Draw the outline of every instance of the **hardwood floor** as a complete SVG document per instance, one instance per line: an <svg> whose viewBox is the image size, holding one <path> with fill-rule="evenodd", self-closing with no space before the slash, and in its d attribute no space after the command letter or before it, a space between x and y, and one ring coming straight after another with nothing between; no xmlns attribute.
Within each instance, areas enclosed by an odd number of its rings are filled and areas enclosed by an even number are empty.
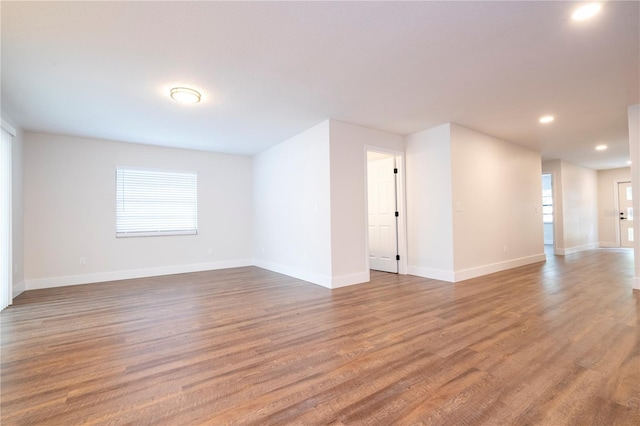
<svg viewBox="0 0 640 426"><path fill-rule="evenodd" d="M25 292L1 316L1 423L5 425L141 424L193 425L198 424L307 424L562 425L640 425L640 292L632 292L633 253L625 250L594 250L454 284L408 276L372 272L371 283L332 290L252 267Z"/></svg>

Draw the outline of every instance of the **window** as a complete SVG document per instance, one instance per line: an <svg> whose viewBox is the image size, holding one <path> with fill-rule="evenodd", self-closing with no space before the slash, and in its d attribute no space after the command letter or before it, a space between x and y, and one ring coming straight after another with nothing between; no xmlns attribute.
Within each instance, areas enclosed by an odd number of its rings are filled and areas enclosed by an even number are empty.
<svg viewBox="0 0 640 426"><path fill-rule="evenodd" d="M553 223L553 198L551 194L551 190L543 190L542 215L543 213L543 223Z"/></svg>
<svg viewBox="0 0 640 426"><path fill-rule="evenodd" d="M117 167L116 172L116 237L122 237L197 234L197 172L168 171Z"/></svg>

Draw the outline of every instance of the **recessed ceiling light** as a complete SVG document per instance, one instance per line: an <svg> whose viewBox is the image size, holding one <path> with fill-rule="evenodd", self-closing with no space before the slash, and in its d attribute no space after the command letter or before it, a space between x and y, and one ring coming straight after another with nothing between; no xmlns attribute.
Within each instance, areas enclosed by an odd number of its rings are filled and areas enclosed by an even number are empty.
<svg viewBox="0 0 640 426"><path fill-rule="evenodd" d="M603 151L607 149L607 145L603 145L605 144L601 145L597 145L595 149L599 151Z"/></svg>
<svg viewBox="0 0 640 426"><path fill-rule="evenodd" d="M632 164L632 160L631 162L630 160L626 162L627 165L631 165Z"/></svg>
<svg viewBox="0 0 640 426"><path fill-rule="evenodd" d="M551 115L547 115L542 117L539 119L539 122L544 124L549 123L554 121L554 116Z"/></svg>
<svg viewBox="0 0 640 426"><path fill-rule="evenodd" d="M582 21L590 18L594 16L599 13L602 7L601 3L592 2L594 3L589 3L579 7L573 12L572 17L573 21Z"/></svg>
<svg viewBox="0 0 640 426"><path fill-rule="evenodd" d="M170 90L170 94L171 98L179 102L191 104L200 102L201 98L201 94L195 90L189 88L183 87L175 87Z"/></svg>

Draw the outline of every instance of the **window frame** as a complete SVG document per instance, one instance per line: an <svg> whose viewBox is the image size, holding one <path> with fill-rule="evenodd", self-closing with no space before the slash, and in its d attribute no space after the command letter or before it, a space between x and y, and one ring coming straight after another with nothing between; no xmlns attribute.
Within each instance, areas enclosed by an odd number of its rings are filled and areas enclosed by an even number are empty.
<svg viewBox="0 0 640 426"><path fill-rule="evenodd" d="M115 215L115 232L116 238L172 236L198 235L198 170L177 170L130 166L116 166L115 171ZM120 214L119 210L121 207L119 197L121 187L120 176L121 171L127 171L152 174L152 173L169 175L172 174L187 176L194 176L194 181L192 198L193 200L193 227L186 229L166 229L144 230L137 231L135 230L123 230L119 225ZM159 220L160 216L150 214L148 219L153 220Z"/></svg>

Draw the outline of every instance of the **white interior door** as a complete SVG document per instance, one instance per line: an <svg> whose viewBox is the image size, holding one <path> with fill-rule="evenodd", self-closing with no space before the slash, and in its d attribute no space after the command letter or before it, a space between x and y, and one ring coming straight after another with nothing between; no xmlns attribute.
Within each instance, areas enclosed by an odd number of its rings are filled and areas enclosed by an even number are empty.
<svg viewBox="0 0 640 426"><path fill-rule="evenodd" d="M633 212L632 189L630 182L619 182L618 187L619 213L620 237L620 246L630 248L634 246Z"/></svg>
<svg viewBox="0 0 640 426"><path fill-rule="evenodd" d="M395 160L394 156L374 153L369 153L368 160L367 174L368 178L368 217L370 269L398 273L397 248L396 203Z"/></svg>

